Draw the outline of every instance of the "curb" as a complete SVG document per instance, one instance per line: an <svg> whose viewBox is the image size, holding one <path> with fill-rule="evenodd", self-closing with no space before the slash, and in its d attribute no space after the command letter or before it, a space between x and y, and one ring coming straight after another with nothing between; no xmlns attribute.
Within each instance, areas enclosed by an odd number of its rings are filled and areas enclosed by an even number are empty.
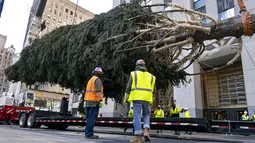
<svg viewBox="0 0 255 143"><path fill-rule="evenodd" d="M243 143L243 141L238 141L231 139L217 139L207 138L191 137L178 136L170 135L162 135L154 134L150 134L151 137L162 138L174 139L183 140L187 140L202 141L207 141L220 142L235 143ZM113 131L109 131L95 130L96 133L110 134L125 135L133 136L133 134L131 133L126 133Z"/></svg>

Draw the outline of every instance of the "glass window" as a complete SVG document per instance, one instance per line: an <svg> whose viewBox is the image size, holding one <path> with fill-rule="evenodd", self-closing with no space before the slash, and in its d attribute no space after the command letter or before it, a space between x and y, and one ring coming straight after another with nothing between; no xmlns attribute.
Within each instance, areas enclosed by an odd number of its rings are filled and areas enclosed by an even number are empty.
<svg viewBox="0 0 255 143"><path fill-rule="evenodd" d="M65 15L65 18L68 19L68 15Z"/></svg>
<svg viewBox="0 0 255 143"><path fill-rule="evenodd" d="M57 10L54 10L54 14L58 15L57 14Z"/></svg>
<svg viewBox="0 0 255 143"><path fill-rule="evenodd" d="M66 8L65 11L67 13L70 11Z"/></svg>
<svg viewBox="0 0 255 143"><path fill-rule="evenodd" d="M235 12L234 7L232 8L227 10L220 13L219 14L219 20L223 20L234 17L235 16Z"/></svg>
<svg viewBox="0 0 255 143"><path fill-rule="evenodd" d="M218 13L220 13L229 9L233 8L234 6L234 0L217 0Z"/></svg>
<svg viewBox="0 0 255 143"><path fill-rule="evenodd" d="M58 9L58 4L57 5L56 3L55 8Z"/></svg>
<svg viewBox="0 0 255 143"><path fill-rule="evenodd" d="M244 78L243 76L242 65L240 62L236 63L232 66L228 68L220 70L215 73L210 73L203 75L204 101L202 102L206 102L204 104L205 106L206 104L207 108L227 107L235 106L237 105L246 106L247 104L245 92Z"/></svg>
<svg viewBox="0 0 255 143"><path fill-rule="evenodd" d="M59 16L61 17L62 16L62 12L59 12Z"/></svg>
<svg viewBox="0 0 255 143"><path fill-rule="evenodd" d="M73 15L73 11L70 11L70 14Z"/></svg>
<svg viewBox="0 0 255 143"><path fill-rule="evenodd" d="M52 8L49 8L49 12L52 12Z"/></svg>
<svg viewBox="0 0 255 143"><path fill-rule="evenodd" d="M194 10L195 9L197 9L206 5L206 0L197 0L197 1L193 3Z"/></svg>

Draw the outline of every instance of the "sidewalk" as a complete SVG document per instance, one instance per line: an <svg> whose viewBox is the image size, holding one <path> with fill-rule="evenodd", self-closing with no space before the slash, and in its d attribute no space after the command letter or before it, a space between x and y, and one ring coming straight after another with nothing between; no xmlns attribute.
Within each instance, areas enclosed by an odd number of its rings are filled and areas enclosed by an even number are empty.
<svg viewBox="0 0 255 143"><path fill-rule="evenodd" d="M150 132L152 137L162 138L177 139L191 140L204 141L222 142L241 143L255 143L255 136L253 135L249 136L237 135L216 134L210 133L194 133L191 135L185 135L182 131L180 136L173 135L174 132L172 131L167 130L163 130L163 133L156 133L156 130L151 130ZM100 127L95 127L95 132L99 133L110 134L133 135L132 134L132 129L128 129L126 133L124 133L123 129L119 128ZM71 130L80 131L84 131L84 128L74 127L71 126L67 129Z"/></svg>

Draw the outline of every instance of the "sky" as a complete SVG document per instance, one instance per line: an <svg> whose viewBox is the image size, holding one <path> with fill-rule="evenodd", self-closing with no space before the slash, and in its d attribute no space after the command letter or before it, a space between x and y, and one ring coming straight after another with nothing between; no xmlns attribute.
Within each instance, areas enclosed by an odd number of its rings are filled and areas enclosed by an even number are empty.
<svg viewBox="0 0 255 143"><path fill-rule="evenodd" d="M1 17L0 18L0 34L8 36L7 37L7 41L5 46L6 48L12 45L14 45L15 49L16 49L15 53L19 53L21 52L24 39L30 10L31 5L32 7L33 0L5 0L5 1ZM112 8L113 4L113 0L79 0L79 1L78 5L96 14L100 14L100 13L109 11ZM76 0L70 0L75 3L78 1Z"/></svg>

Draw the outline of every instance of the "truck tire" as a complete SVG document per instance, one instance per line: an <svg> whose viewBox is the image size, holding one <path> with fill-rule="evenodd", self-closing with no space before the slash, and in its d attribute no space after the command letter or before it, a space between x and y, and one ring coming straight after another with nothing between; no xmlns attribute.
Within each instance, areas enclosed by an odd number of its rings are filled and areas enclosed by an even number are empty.
<svg viewBox="0 0 255 143"><path fill-rule="evenodd" d="M39 126L36 122L36 118L34 113L30 113L28 116L27 121L27 127L30 128L40 128L40 124Z"/></svg>
<svg viewBox="0 0 255 143"><path fill-rule="evenodd" d="M19 122L19 126L22 128L26 128L27 126L27 122L28 116L24 113L20 115Z"/></svg>

